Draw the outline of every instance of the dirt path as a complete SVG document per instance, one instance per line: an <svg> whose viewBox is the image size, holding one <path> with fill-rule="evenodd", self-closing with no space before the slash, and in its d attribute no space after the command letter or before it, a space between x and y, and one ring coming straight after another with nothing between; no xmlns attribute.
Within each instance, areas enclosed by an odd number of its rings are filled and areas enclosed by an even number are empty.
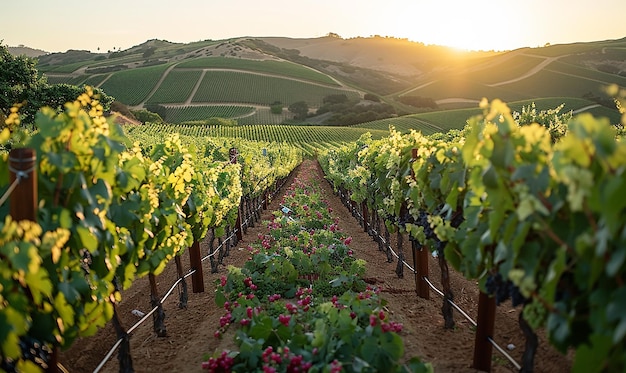
<svg viewBox="0 0 626 373"><path fill-rule="evenodd" d="M339 220L339 227L353 238L351 245L356 256L367 261L367 272L365 276L369 282L381 288L383 296L388 302L387 306L394 320L404 324L405 357L418 356L434 365L437 372L476 372L471 369L474 339L474 327L455 312L456 329L445 331L441 314L442 299L432 292L430 301L416 297L414 276L405 268L405 278L398 278L395 272L396 262L388 263L384 254L378 250L377 244L367 235L334 193L317 167L314 176L319 180L328 203ZM131 336L131 351L135 372L202 372L203 355L233 345L225 338L220 340L213 337L223 310L214 304L214 282L227 271L221 266L218 273L212 274L207 260L203 265L205 292L197 294L191 293L191 281L187 280L190 291L187 309L177 309L178 298L176 292L165 303L167 337L156 337L150 321L139 326ZM71 349L62 354L61 362L71 372L92 372L115 342L114 330L109 326L95 336L78 341ZM513 309L508 303L497 308L495 339L501 346L516 345L510 353L517 361L521 361L524 340L517 324L519 309ZM139 319L130 312L135 309L145 312L150 308L148 278L142 278L123 294L123 300L119 308L125 327L129 327ZM474 319L476 318L478 290L475 281L468 281L453 271L451 277L456 303ZM554 351L540 334L540 343L535 366L535 372L562 372L570 370L571 357L565 357ZM265 225L257 224L255 228L250 228L244 238L224 261L225 265L242 266L248 256L245 247L256 240L258 234L267 232ZM165 293L176 280L175 266L172 262L157 279L160 293ZM494 350L492 372L515 372L513 366ZM436 259L430 258L430 280L440 289L440 273ZM280 198L276 198L262 213L262 220L270 220L271 212L280 208ZM117 352L102 372L118 372ZM184 268L188 268L188 254L182 256ZM203 256L208 249L202 244ZM407 243L404 251L410 257Z"/></svg>
<svg viewBox="0 0 626 373"><path fill-rule="evenodd" d="M555 57L543 57L546 59L525 73L513 79L492 84L487 84L487 86L492 87L496 87L516 82L527 78L531 76L536 74L542 70L548 65L560 58L568 56L569 55L563 55ZM522 55L527 55L526 53ZM529 56L534 56L533 54Z"/></svg>

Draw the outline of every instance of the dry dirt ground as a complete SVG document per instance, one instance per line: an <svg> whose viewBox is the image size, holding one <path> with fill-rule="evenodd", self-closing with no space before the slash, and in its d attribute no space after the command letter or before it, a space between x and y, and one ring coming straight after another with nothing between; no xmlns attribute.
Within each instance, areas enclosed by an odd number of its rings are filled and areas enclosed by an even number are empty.
<svg viewBox="0 0 626 373"><path fill-rule="evenodd" d="M323 179L321 171L317 166L314 178L319 180L326 198L335 215L340 219L339 227L353 238L351 245L356 256L367 261L366 277L380 287L394 320L404 324L405 357L418 356L434 365L436 372L476 372L472 367L475 328L455 311L456 328L445 331L441 314L442 299L435 293L427 300L416 297L414 276L406 269L404 278L398 278L395 272L396 262L388 263L384 254L378 250L377 244L367 235ZM226 339L218 340L212 335L219 325L219 318L224 313L214 303L214 282L227 271L222 265L217 273L212 273L208 260L203 263L205 293L191 293L191 278L187 278L189 297L187 309L178 309L178 294L176 290L164 303L166 317L167 337L156 337L150 319L135 329L130 338L133 367L136 372L200 372L204 354L233 345ZM79 340L72 348L61 353L60 362L70 372L92 372L117 340L110 324L95 336ZM498 307L494 338L503 348L511 343L516 347L509 353L519 362L523 352L524 338L518 326L518 310L506 304ZM146 312L150 309L150 294L148 278L141 278L123 294L123 299L118 309L124 326L127 330L140 319L130 311L137 309ZM540 344L535 362L535 372L566 372L570 370L572 357L559 354L546 342L546 338L540 333ZM468 281L452 270L451 281L456 303L476 320L478 290L475 281ZM263 224L255 224L224 260L224 265L242 266L248 256L245 247L256 240L258 233L265 233L267 229ZM178 278L173 261L157 279L159 292L164 295ZM494 349L492 361L492 372L513 372L517 370ZM441 289L439 267L436 259L431 258L429 279ZM280 209L281 192L262 213L262 220L270 220L272 211ZM118 372L117 351L101 371L105 372ZM187 253L182 256L184 268L190 268ZM207 245L202 243L203 257L208 251Z"/></svg>

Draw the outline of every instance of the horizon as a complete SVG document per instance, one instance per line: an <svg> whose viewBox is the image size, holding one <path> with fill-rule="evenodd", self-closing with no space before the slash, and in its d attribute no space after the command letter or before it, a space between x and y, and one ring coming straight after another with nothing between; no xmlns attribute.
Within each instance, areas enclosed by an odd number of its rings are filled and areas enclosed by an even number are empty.
<svg viewBox="0 0 626 373"><path fill-rule="evenodd" d="M153 0L149 6L137 1L110 0L106 9L97 9L95 14L91 5L77 0L66 0L62 7L45 0L32 0L28 2L13 1L5 5L5 14L12 15L28 14L29 23L24 26L23 17L9 16L0 26L0 40L4 45L15 47L20 45L53 53L71 50L87 50L95 53L127 49L153 39L185 44L205 40L221 40L245 37L319 38L334 33L345 39L375 37L393 37L427 45L436 45L471 51L506 51L527 47L620 39L626 36L626 24L622 20L626 13L626 3L622 0L597 0L592 7L573 6L565 0L546 2L539 0L528 0L521 7L513 1L477 0L471 3L462 0L443 2L428 0L395 0L383 7L373 0L334 2L327 0L305 1L295 5L282 0L274 0L262 3L246 0L235 0L226 4L208 4L200 0L180 0L174 8L163 0Z"/></svg>

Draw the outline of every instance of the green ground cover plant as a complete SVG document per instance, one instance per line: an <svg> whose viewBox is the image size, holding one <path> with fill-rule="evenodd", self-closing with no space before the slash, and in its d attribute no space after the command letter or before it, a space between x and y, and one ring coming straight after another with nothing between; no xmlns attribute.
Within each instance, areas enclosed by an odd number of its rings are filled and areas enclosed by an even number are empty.
<svg viewBox="0 0 626 373"><path fill-rule="evenodd" d="M362 279L365 262L355 258L350 247L351 237L345 237L318 191L319 186L308 180L296 179L282 201L282 210L274 212L275 219L268 223L268 233L259 235L259 241L249 247L251 258L242 268L229 267L228 274L216 282L216 303L225 309L214 337L222 338L228 329L235 328L237 350L215 352L214 356L207 356L203 368L210 372L233 371L268 372L432 372L432 366L414 358L405 363L400 362L404 354L404 345L401 337L402 325L393 321L384 309L385 301L380 296L378 289L367 286ZM311 174L303 171L301 175Z"/></svg>

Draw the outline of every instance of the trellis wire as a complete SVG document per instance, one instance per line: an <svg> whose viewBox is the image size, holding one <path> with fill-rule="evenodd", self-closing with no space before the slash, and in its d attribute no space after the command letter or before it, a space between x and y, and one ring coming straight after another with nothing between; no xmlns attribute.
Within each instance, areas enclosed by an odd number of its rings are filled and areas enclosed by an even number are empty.
<svg viewBox="0 0 626 373"><path fill-rule="evenodd" d="M9 167L10 171L14 172L16 176L16 178L13 183L12 183L4 194L0 199L0 206L4 204L9 197L21 181L22 180L28 177L28 173L29 173L34 170L34 166L27 170L16 170L11 167Z"/></svg>
<svg viewBox="0 0 626 373"><path fill-rule="evenodd" d="M463 316L475 327L477 327L477 323L470 316L451 300L444 297L444 293L437 289L426 276L422 276L422 279L426 281L430 288L438 294L445 299ZM488 341L511 363L520 371L521 367L513 357L512 357L490 337L488 337ZM392 253L399 261L400 258L386 240L381 235L377 233L378 237ZM370 224L366 221L361 213L358 209L354 209L356 214L359 216L360 220L364 222L367 226L367 227L371 228ZM406 261L402 260L402 263L411 271L415 274L418 274Z"/></svg>
<svg viewBox="0 0 626 373"><path fill-rule="evenodd" d="M116 342L100 363L94 370L93 373L98 373L104 366L106 364L123 341L121 337ZM178 278L176 282L172 285L170 289L159 302L160 306L169 297L177 285L178 285L185 279L192 275L197 271L194 269L189 271L182 278ZM129 335L155 312L159 306L155 306L129 329L125 334ZM228 237L211 253L201 259L201 263L213 256L222 248L224 244L230 241L238 231L236 227L229 237ZM287 178L275 189L277 190L271 195L275 197L284 184ZM256 208L255 213L262 208L263 204L259 204ZM251 218L247 218L244 222L245 226ZM14 184L17 184L20 178L17 178ZM11 191L16 187L12 187Z"/></svg>

